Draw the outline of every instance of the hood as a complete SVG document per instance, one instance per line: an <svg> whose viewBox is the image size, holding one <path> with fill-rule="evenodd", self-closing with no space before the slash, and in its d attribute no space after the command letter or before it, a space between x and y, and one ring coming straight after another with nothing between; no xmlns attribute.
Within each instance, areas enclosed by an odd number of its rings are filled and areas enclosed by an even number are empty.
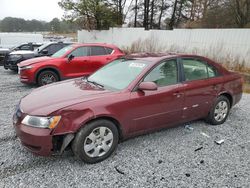
<svg viewBox="0 0 250 188"><path fill-rule="evenodd" d="M30 59L23 61L17 65L20 67L31 65L33 64L42 62L47 61L53 59L52 57L45 56L43 57L39 57Z"/></svg>
<svg viewBox="0 0 250 188"><path fill-rule="evenodd" d="M46 86L41 87L32 91L30 94L26 96L21 100L20 107L23 112L30 115L46 116L56 111L61 109L75 104L92 100L102 97L112 92L112 91L105 90L84 81L78 78L79 79L73 79L53 84Z"/></svg>
<svg viewBox="0 0 250 188"><path fill-rule="evenodd" d="M30 54L34 54L34 52L33 51L23 50L17 50L19 51L14 51L9 54L12 55L19 55Z"/></svg>

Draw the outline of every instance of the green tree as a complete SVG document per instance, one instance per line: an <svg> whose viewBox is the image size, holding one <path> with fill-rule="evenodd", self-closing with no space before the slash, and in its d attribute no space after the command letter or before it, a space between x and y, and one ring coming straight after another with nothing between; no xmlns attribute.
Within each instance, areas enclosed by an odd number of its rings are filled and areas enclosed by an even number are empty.
<svg viewBox="0 0 250 188"><path fill-rule="evenodd" d="M58 32L56 33L61 32L60 24L60 20L57 18L56 18L52 19L53 20L49 23L50 27L50 30L54 32Z"/></svg>
<svg viewBox="0 0 250 188"><path fill-rule="evenodd" d="M7 17L3 19L1 23L1 31L6 32L20 32L25 31L25 29L26 23L24 19L18 18Z"/></svg>
<svg viewBox="0 0 250 188"><path fill-rule="evenodd" d="M77 1L69 0L62 0L58 3L60 7L62 7L66 12L65 19L73 22L77 22L80 23L82 28L89 29L107 29L111 26L117 26L117 12L114 7L110 6L103 0L80 0L76 2Z"/></svg>

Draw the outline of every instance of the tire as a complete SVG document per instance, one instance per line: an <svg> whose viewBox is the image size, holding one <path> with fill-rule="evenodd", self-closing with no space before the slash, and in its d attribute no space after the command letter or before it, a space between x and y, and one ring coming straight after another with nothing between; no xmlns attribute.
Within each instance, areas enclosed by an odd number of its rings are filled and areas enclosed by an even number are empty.
<svg viewBox="0 0 250 188"><path fill-rule="evenodd" d="M43 71L40 73L39 74L37 80L38 87L39 86L41 86L45 85L59 81L59 77L58 76L54 71L46 70L44 71Z"/></svg>
<svg viewBox="0 0 250 188"><path fill-rule="evenodd" d="M217 98L208 115L206 119L206 122L211 123L209 124L216 125L223 124L226 120L229 114L230 110L230 104L229 99L225 96L222 95Z"/></svg>
<svg viewBox="0 0 250 188"><path fill-rule="evenodd" d="M71 146L74 154L78 158L87 163L93 164L104 160L110 156L114 151L116 148L118 144L119 138L119 134L115 124L107 120L101 119L103 120L97 120L90 123L80 129L73 141Z"/></svg>

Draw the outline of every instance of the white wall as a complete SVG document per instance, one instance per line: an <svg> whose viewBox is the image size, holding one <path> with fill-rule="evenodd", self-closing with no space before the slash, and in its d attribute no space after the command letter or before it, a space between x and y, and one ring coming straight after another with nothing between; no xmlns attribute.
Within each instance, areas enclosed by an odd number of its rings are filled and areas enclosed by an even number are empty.
<svg viewBox="0 0 250 188"><path fill-rule="evenodd" d="M239 57L240 61L245 60L245 63L250 66L250 29L186 29L164 30L152 30L146 31L142 28L112 28L109 30L105 30L99 31L95 30L91 31L84 30L78 31L78 42L87 43L98 42L111 43L115 44L121 48L128 48L134 43L138 43L138 41L143 41L148 40L159 49L156 51L176 51L180 52L193 53L213 57L220 58L235 59ZM142 43L146 45L145 46L149 43ZM144 49L148 49L147 47Z"/></svg>
<svg viewBox="0 0 250 188"><path fill-rule="evenodd" d="M43 42L43 38L42 34L38 34L22 33L0 33L0 47L7 48L12 47L18 45L22 43L32 42L41 43Z"/></svg>

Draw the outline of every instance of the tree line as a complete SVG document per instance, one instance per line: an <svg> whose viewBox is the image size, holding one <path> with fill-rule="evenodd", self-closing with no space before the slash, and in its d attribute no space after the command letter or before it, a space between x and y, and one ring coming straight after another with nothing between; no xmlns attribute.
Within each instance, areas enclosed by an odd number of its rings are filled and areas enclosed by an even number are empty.
<svg viewBox="0 0 250 188"><path fill-rule="evenodd" d="M88 29L107 29L110 27L126 25L130 27L143 27L146 29L162 29L185 28L241 28L250 27L250 0L81 0L77 1L71 0L61 0L58 5L65 10L65 19L78 23L81 28Z"/></svg>
<svg viewBox="0 0 250 188"><path fill-rule="evenodd" d="M57 18L52 19L50 22L41 21L33 19L34 20L26 20L21 18L7 17L2 20L0 20L0 31L3 32L28 32L43 31L47 31L59 33L63 33L76 32L80 27L75 23L70 22L63 20L62 21Z"/></svg>
<svg viewBox="0 0 250 188"><path fill-rule="evenodd" d="M95 29L99 30L104 29L108 29L111 27L120 27L124 25L128 27L144 27L146 30L151 29L162 29L185 28L250 28L250 0L77 0L60 0L59 5L65 12L63 20L55 18L49 22L34 20L25 20L21 18L17 18L7 17L0 21L0 31L5 32L30 32L37 31L66 32L74 32L79 29L86 29L90 30Z"/></svg>

